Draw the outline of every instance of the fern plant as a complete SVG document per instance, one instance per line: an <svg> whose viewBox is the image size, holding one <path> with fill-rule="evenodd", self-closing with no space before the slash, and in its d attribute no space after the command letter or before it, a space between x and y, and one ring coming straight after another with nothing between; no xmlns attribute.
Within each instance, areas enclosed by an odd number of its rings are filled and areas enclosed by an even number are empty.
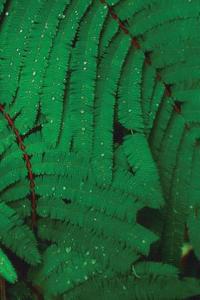
<svg viewBox="0 0 200 300"><path fill-rule="evenodd" d="M200 13L198 0L106 0L6 0L0 0L0 136L0 253L1 299L89 300L152 299L185 299L200 295L200 286L197 274L186 272L182 263L182 248L185 242L189 242L199 260L200 240L198 234L200 225L199 212L199 197L200 193L199 178L200 153L199 108L199 37Z"/></svg>

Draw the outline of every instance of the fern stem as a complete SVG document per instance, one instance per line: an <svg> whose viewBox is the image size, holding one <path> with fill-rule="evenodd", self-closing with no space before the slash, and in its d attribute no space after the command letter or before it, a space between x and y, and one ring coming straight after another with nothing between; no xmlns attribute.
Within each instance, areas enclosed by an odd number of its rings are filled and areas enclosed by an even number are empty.
<svg viewBox="0 0 200 300"><path fill-rule="evenodd" d="M131 38L131 42L134 48L143 52L145 56L145 60L147 65L150 66L152 66L152 61L150 56L149 53L147 53L142 49L138 39L136 36L132 36L132 33L128 30L124 24L120 19L111 6L104 0L99 0L102 4L106 5L111 16L118 24L121 29L124 33L125 34L130 36ZM165 88L165 95L169 97L171 96L171 86L165 83L162 79L160 75L158 70L156 70L157 75L156 78L157 81L161 81L164 84Z"/></svg>
<svg viewBox="0 0 200 300"><path fill-rule="evenodd" d="M5 112L4 106L1 103L0 105L0 111L8 123L9 126L16 137L16 140L19 147L23 153L23 157L25 161L27 170L28 172L29 185L30 189L30 197L32 209L31 217L32 219L32 228L34 229L36 226L36 199L35 188L34 175L32 171L32 166L30 160L30 158L26 151L26 148L22 140L22 138L18 130L15 126L14 121L10 116L9 114Z"/></svg>
<svg viewBox="0 0 200 300"><path fill-rule="evenodd" d="M5 280L1 278L0 279L0 299L2 300L6 300L6 287Z"/></svg>

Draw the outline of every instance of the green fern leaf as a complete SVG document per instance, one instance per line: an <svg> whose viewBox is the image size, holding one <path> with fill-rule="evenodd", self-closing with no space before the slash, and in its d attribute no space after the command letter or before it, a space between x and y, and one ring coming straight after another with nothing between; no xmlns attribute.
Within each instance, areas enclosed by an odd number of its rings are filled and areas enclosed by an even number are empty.
<svg viewBox="0 0 200 300"><path fill-rule="evenodd" d="M7 257L1 249L0 250L0 275L8 281L8 282L13 283L17 280L17 276L16 272L13 267L11 263Z"/></svg>

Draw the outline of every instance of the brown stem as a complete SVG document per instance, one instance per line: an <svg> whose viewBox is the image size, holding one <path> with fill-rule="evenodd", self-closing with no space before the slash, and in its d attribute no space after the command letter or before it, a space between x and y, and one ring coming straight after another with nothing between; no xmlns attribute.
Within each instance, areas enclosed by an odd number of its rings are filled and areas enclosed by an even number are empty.
<svg viewBox="0 0 200 300"><path fill-rule="evenodd" d="M6 300L6 284L4 279L0 278L0 299L2 300Z"/></svg>
<svg viewBox="0 0 200 300"><path fill-rule="evenodd" d="M24 146L23 140L18 130L15 125L14 121L8 113L6 113L5 109L3 104L0 103L0 111L4 118L7 122L9 126L16 138L17 143L22 152L24 161L25 161L26 165L27 173L29 181L30 195L30 199L32 207L32 228L35 229L36 227L36 199L35 188L34 175L32 171L32 167L29 155L27 154L25 144Z"/></svg>

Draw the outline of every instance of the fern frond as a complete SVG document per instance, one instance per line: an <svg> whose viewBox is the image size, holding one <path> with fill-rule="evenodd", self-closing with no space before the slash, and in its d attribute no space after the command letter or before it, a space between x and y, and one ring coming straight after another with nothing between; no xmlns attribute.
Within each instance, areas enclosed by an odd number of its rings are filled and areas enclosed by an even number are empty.
<svg viewBox="0 0 200 300"><path fill-rule="evenodd" d="M39 223L39 236L43 239L54 242L58 243L58 245L65 245L66 247L70 247L74 249L80 253L84 254L89 252L90 256L100 265L102 270L121 273L130 270L131 265L139 258L139 254L130 247L124 247L124 245L111 238L105 238L101 235L97 235L85 228L75 225L68 224L58 221L48 221L48 219L42 219ZM64 227L65 229L67 225L67 232L64 232ZM80 240L82 241L80 244Z"/></svg>
<svg viewBox="0 0 200 300"><path fill-rule="evenodd" d="M135 134L127 136L125 140L123 145L125 153L126 153L127 159L132 169L135 174L135 193L138 197L144 201L147 206L156 207L160 206L163 202L162 193L158 175L157 170L149 149L147 143L145 136L139 133L135 133Z"/></svg>
<svg viewBox="0 0 200 300"><path fill-rule="evenodd" d="M164 139L166 129L170 121L173 110L173 103L172 98L168 98L164 97L159 110L156 116L156 120L155 121L157 126L152 128L149 138L149 141L151 148L153 154L156 159L156 161L159 156L161 147L163 139Z"/></svg>
<svg viewBox="0 0 200 300"><path fill-rule="evenodd" d="M151 127L150 120L152 114L151 109L151 102L155 92L156 76L156 69L151 66L145 64L143 67L143 73L141 85L141 91L142 105L142 109L145 127L145 130L148 134Z"/></svg>
<svg viewBox="0 0 200 300"><path fill-rule="evenodd" d="M141 84L142 71L144 60L144 54L139 51L132 52L132 48L127 58L125 66L120 79L119 86L119 109L118 113L120 122L125 128L134 130L138 132L143 132L144 128L144 123L141 104L141 88L140 84Z"/></svg>
<svg viewBox="0 0 200 300"><path fill-rule="evenodd" d="M141 226L137 224L128 224L117 219L113 217L112 218L108 217L102 213L95 212L94 209L86 209L80 205L70 204L66 206L65 212L57 214L55 210L55 213L53 205L49 206L49 210L51 214L51 219L56 217L59 219L68 221L72 224L82 227L94 232L95 234L102 235L106 238L111 238L114 240L124 244L124 246L131 247L142 253L147 255L149 251L150 244L157 239L157 237ZM39 214L44 217L50 216L49 215L47 208L39 208ZM140 238L137 233L138 231L142 232L142 237ZM116 233L115 228L121 228ZM60 206L60 209L64 210L64 207Z"/></svg>
<svg viewBox="0 0 200 300"><path fill-rule="evenodd" d="M71 115L69 94L67 90L67 87L71 81L67 76L67 75L72 67L70 60L71 58L72 44L77 34L80 25L81 17L82 19L92 0L86 1L71 1L65 13L62 17L63 18L57 36L55 37L54 46L50 54L49 60L49 64L46 70L42 92L41 101L42 111L44 114L47 121L44 125L42 133L45 142L50 146L55 146L60 139L60 147L65 149L70 146L70 139L68 131L68 125ZM49 136L49 129L53 133ZM49 99L51 99L51 104L49 107ZM65 65L63 67L63 61L65 61ZM61 99L65 99L63 104Z"/></svg>
<svg viewBox="0 0 200 300"><path fill-rule="evenodd" d="M190 18L194 18L198 16L199 12L196 7L196 3L188 1L182 2L184 1L175 1L171 0L166 3L165 1L145 1L140 4L140 11L137 6L137 14L133 15L134 16L129 17L128 21L130 28L131 33L135 36L139 35L143 35L148 32L154 29L159 29L160 26L168 25L171 23L184 20L188 20ZM124 11L125 9L125 5L123 5ZM141 9L143 5L145 9ZM136 3L134 3L133 6L136 6ZM130 11L130 6L128 10ZM134 10L131 11L133 13Z"/></svg>
<svg viewBox="0 0 200 300"><path fill-rule="evenodd" d="M49 247L45 252L43 257L44 265L39 274L37 279L39 284L43 283L42 284L46 295L55 295L63 293L77 285L88 280L89 277L101 271L96 261L90 256L88 251L85 255L81 255L65 245L59 247L54 244ZM56 287L54 286L56 282Z"/></svg>
<svg viewBox="0 0 200 300"><path fill-rule="evenodd" d="M3 251L2 251L0 247L0 275L9 282L14 284L17 279L17 275L15 270L10 261Z"/></svg>
<svg viewBox="0 0 200 300"><path fill-rule="evenodd" d="M20 79L21 75L21 71L25 57L27 54L27 46L28 42L31 38L31 34L36 17L40 12L43 1L35 1L20 1L20 3L17 1L11 1L9 8L9 13L6 17L4 22L2 28L0 35L1 52L1 59L0 63L1 75L0 85L2 102L10 104L15 101L16 93ZM18 38L13 44L12 40L17 34ZM16 113L18 110L13 109L13 113Z"/></svg>
<svg viewBox="0 0 200 300"><path fill-rule="evenodd" d="M157 113L160 105L163 99L164 94L165 90L165 87L163 83L159 82L158 82L155 87L152 98L150 102L149 122L148 127L153 128L153 123L155 119Z"/></svg>
<svg viewBox="0 0 200 300"><path fill-rule="evenodd" d="M99 67L98 74L99 79L97 84L96 93L95 117L94 121L95 127L94 136L93 159L92 165L94 170L98 169L98 174L95 174L96 182L101 185L105 185L106 183L110 183L112 179L112 167L113 163L112 158L113 151L112 146L112 135L114 116L114 111L115 99L114 95L116 94L117 83L119 79L121 69L129 49L131 45L129 36L124 38L120 33L111 43L107 53L104 58L103 58ZM103 74L109 74L110 77L104 78ZM103 108L106 107L106 110Z"/></svg>
<svg viewBox="0 0 200 300"><path fill-rule="evenodd" d="M118 22L113 22L113 19L111 18L109 14L108 14L103 27L100 41L99 42L99 63L104 55L105 57L106 52L109 47L109 45L114 37L118 32L119 27L117 23Z"/></svg>
<svg viewBox="0 0 200 300"><path fill-rule="evenodd" d="M34 265L40 262L40 255L37 248L37 243L34 236L32 232L27 225L24 225L22 221L15 212L14 210L8 207L1 203L0 208L1 219L0 234L0 240L2 244L9 248L21 258L30 264Z"/></svg>
<svg viewBox="0 0 200 300"><path fill-rule="evenodd" d="M173 267L156 263L151 262L147 263L137 263L132 275L127 273L120 276L114 277L111 276L105 279L99 276L90 281L67 293L64 299L77 300L93 299L94 294L97 299L117 299L119 300L124 299L134 299L138 300L143 299L158 300L156 299L167 300L171 299L174 300L182 300L192 296L199 295L200 289L198 281L192 278L179 279L177 270Z"/></svg>
<svg viewBox="0 0 200 300"><path fill-rule="evenodd" d="M72 57L71 68L72 68L69 100L71 104L69 113L71 121L70 125L72 126L71 132L73 139L73 151L85 160L91 157L93 133L94 115L94 105L97 70L97 58L100 34L106 15L106 11L99 2L96 2L86 14L80 24L80 29L78 35L78 40L72 53ZM76 81L78 77L80 81Z"/></svg>
<svg viewBox="0 0 200 300"><path fill-rule="evenodd" d="M19 92L17 95L16 100L12 109L13 110L18 112L21 111L21 113L16 120L16 125L19 130L23 133L27 130L32 128L36 119L39 106L40 93L43 80L44 73L48 65L49 61L49 54L51 51L53 39L54 39L58 29L59 21L59 14L63 14L64 9L70 2L66 0L60 1L62 2L53 1L50 3L44 3L41 9L45 13L37 15L36 23L34 23L34 34L31 39L27 47L31 50L31 55L27 56L23 63L24 66L22 71L22 75L25 80L20 80L19 85ZM30 102L28 106L26 105L27 101Z"/></svg>

